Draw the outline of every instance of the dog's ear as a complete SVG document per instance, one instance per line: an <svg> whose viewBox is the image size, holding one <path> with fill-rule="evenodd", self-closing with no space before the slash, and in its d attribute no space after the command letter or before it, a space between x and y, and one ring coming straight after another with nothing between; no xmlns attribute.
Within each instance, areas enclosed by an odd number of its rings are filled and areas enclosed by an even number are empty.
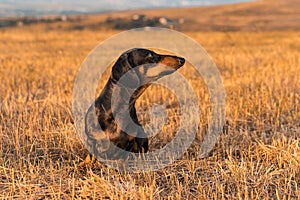
<svg viewBox="0 0 300 200"><path fill-rule="evenodd" d="M116 77L119 82L118 84L122 85L121 86L134 89L139 87L140 81L140 79L137 73L139 73L138 72L135 65L132 53L127 53L122 55L113 68L113 73L115 78Z"/></svg>
<svg viewBox="0 0 300 200"><path fill-rule="evenodd" d="M134 61L134 57L133 53L129 53L128 55L127 53L127 58L128 64L132 67L130 68L135 68L136 67L136 63Z"/></svg>
<svg viewBox="0 0 300 200"><path fill-rule="evenodd" d="M129 71L130 66L128 66L127 55L128 54L124 54L119 57L119 58L115 63L112 69L112 74L114 78L114 79L119 80L122 76L123 75L125 74L128 69Z"/></svg>

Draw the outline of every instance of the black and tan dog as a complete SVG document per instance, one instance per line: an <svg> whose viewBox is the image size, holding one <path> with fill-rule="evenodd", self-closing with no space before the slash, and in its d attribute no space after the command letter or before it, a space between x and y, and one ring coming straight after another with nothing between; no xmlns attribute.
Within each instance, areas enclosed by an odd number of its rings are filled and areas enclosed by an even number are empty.
<svg viewBox="0 0 300 200"><path fill-rule="evenodd" d="M97 154L105 152L108 157L119 157L114 155L116 147L126 150L126 152L148 152L148 140L142 128L137 128L129 129L130 133L124 131L118 126L113 113L112 112L112 99L113 91L116 87L116 85L123 75L130 71L132 71L130 78L130 82L140 85L133 93L130 98L129 103L124 103L122 93L122 91L117 99L115 108L117 108L116 112L126 109L128 109L133 122L141 127L138 120L135 107L135 102L152 82L172 73L184 65L185 59L180 57L169 55L162 55L146 49L137 48L126 51L121 55L113 66L111 75L99 97L96 99L95 104L91 106L87 112L85 120L86 125L85 128L87 138L87 142L91 151L95 154ZM125 93L127 89L131 87L129 82L129 85L124 87ZM115 145L109 145L108 139ZM116 146L113 148L110 146Z"/></svg>

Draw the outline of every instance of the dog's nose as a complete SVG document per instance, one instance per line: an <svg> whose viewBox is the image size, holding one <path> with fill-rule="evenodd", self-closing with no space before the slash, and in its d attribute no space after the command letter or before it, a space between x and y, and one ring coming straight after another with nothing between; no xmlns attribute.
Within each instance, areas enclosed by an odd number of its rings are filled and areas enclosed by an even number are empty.
<svg viewBox="0 0 300 200"><path fill-rule="evenodd" d="M179 63L180 65L184 65L185 61L185 59L181 57L178 57Z"/></svg>

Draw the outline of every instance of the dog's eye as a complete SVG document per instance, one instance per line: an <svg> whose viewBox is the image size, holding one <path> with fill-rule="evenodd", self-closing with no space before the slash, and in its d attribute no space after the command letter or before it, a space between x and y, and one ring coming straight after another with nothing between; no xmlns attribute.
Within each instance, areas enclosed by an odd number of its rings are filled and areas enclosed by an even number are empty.
<svg viewBox="0 0 300 200"><path fill-rule="evenodd" d="M149 56L149 58L153 56L153 55L150 51L147 56L148 58Z"/></svg>

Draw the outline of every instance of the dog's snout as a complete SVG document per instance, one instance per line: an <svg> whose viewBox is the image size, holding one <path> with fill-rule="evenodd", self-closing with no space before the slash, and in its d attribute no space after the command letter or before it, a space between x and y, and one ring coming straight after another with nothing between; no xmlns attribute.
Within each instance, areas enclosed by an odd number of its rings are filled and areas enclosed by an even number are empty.
<svg viewBox="0 0 300 200"><path fill-rule="evenodd" d="M183 64L184 66L185 60L185 59L181 57L178 57L179 64L182 66Z"/></svg>

